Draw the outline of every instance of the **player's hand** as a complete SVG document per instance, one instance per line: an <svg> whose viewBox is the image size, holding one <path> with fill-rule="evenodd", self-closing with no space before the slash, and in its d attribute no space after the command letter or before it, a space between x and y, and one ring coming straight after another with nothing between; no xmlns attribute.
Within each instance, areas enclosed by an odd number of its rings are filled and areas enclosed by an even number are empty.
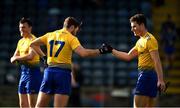
<svg viewBox="0 0 180 108"><path fill-rule="evenodd" d="M102 54L112 53L113 48L109 45L105 43L103 43L99 49L101 55Z"/></svg>
<svg viewBox="0 0 180 108"><path fill-rule="evenodd" d="M166 92L166 91L170 84L169 80L168 82L165 83L164 88L163 88L161 84L160 86L159 84L158 89L160 96L162 92Z"/></svg>
<svg viewBox="0 0 180 108"><path fill-rule="evenodd" d="M162 92L164 92L166 87L166 86L164 81L158 81L158 89Z"/></svg>

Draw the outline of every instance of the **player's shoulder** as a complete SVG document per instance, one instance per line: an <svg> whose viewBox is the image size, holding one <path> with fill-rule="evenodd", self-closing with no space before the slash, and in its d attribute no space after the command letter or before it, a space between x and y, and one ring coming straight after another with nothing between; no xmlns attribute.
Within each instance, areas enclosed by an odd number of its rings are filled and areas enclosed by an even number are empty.
<svg viewBox="0 0 180 108"><path fill-rule="evenodd" d="M24 41L24 38L22 38L24 37L20 38L18 42Z"/></svg>
<svg viewBox="0 0 180 108"><path fill-rule="evenodd" d="M67 35L70 34L64 29L59 29L61 30L56 30L50 33L54 34L58 34Z"/></svg>
<svg viewBox="0 0 180 108"><path fill-rule="evenodd" d="M69 39L76 38L76 36L75 36L68 31L64 28L62 29L53 31L53 33L52 31L53 35L59 35L67 37Z"/></svg>
<svg viewBox="0 0 180 108"><path fill-rule="evenodd" d="M148 33L146 38L147 40L147 44L152 45L153 45L153 46L158 44L158 43L156 39L152 34Z"/></svg>
<svg viewBox="0 0 180 108"><path fill-rule="evenodd" d="M77 37L65 29L62 29L62 34L66 35L68 38L75 38Z"/></svg>
<svg viewBox="0 0 180 108"><path fill-rule="evenodd" d="M33 39L34 39L38 38L33 34L31 34Z"/></svg>
<svg viewBox="0 0 180 108"><path fill-rule="evenodd" d="M40 37L48 37L53 35L54 33L55 35L55 31L49 31L51 32L47 32L43 35Z"/></svg>
<svg viewBox="0 0 180 108"><path fill-rule="evenodd" d="M149 41L156 41L156 39L152 34L148 32L145 37L146 37L146 40Z"/></svg>

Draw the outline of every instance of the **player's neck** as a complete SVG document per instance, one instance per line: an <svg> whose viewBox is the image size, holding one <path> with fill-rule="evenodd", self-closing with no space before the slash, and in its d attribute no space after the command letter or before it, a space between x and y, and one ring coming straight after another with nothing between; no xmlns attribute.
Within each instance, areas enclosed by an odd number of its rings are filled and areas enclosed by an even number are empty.
<svg viewBox="0 0 180 108"><path fill-rule="evenodd" d="M33 36L31 34L27 34L27 35L22 36L25 38L31 38Z"/></svg>
<svg viewBox="0 0 180 108"><path fill-rule="evenodd" d="M140 37L143 37L147 32L146 28L145 30L143 30Z"/></svg>

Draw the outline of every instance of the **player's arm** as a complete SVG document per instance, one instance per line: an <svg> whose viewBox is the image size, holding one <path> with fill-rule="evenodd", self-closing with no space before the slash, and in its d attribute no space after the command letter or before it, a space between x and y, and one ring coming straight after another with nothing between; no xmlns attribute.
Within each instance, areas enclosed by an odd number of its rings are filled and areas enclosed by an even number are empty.
<svg viewBox="0 0 180 108"><path fill-rule="evenodd" d="M138 53L136 49L135 51L135 48L132 48L128 53L120 51L119 51L115 49L112 50L112 54L119 59L124 59L122 60L128 61L136 57L137 57Z"/></svg>
<svg viewBox="0 0 180 108"><path fill-rule="evenodd" d="M80 45L81 46L79 46L73 51L82 57L91 57L100 55L100 53L99 49L87 49Z"/></svg>
<svg viewBox="0 0 180 108"><path fill-rule="evenodd" d="M35 55L35 53L30 47L30 49L29 53L23 56L16 56L16 60L21 61L28 60L32 60Z"/></svg>
<svg viewBox="0 0 180 108"><path fill-rule="evenodd" d="M11 63L14 63L16 61L22 61L29 60L33 59L33 58L35 54L36 53L32 51L34 50L30 49L29 53L25 55L21 56L18 54L18 50L17 49L14 55L11 59Z"/></svg>
<svg viewBox="0 0 180 108"><path fill-rule="evenodd" d="M78 86L78 84L76 80L75 81L75 77L74 72L71 72L71 83L72 87L74 87Z"/></svg>
<svg viewBox="0 0 180 108"><path fill-rule="evenodd" d="M165 90L165 85L163 77L163 72L161 63L158 50L154 50L150 52L151 57L154 63L155 69L156 73L157 71L158 81L158 87L160 87L162 92L163 91Z"/></svg>
<svg viewBox="0 0 180 108"><path fill-rule="evenodd" d="M20 55L19 52L18 48L16 48L16 49L13 56L11 58L10 60L12 64L13 63L15 62L15 57Z"/></svg>
<svg viewBox="0 0 180 108"><path fill-rule="evenodd" d="M19 54L20 56L19 51L17 47L16 49L13 56L19 56Z"/></svg>
<svg viewBox="0 0 180 108"><path fill-rule="evenodd" d="M33 50L34 51L40 56L42 57L45 56L45 55L41 49L40 48L41 45L45 45L44 44L41 40L40 38L37 38L33 41L32 42L30 46Z"/></svg>

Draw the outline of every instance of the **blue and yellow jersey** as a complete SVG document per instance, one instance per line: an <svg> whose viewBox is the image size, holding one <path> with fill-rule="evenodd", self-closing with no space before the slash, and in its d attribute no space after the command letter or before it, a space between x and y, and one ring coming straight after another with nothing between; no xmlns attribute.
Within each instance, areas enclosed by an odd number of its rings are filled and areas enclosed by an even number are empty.
<svg viewBox="0 0 180 108"><path fill-rule="evenodd" d="M158 50L158 45L157 41L153 35L148 32L146 34L138 40L134 48L138 51L138 68L141 69L154 69L154 64L151 58L150 52L154 50Z"/></svg>
<svg viewBox="0 0 180 108"><path fill-rule="evenodd" d="M40 36L40 40L47 46L47 58L48 56L47 62L49 65L52 64L61 64L59 63L67 64L71 64L72 60L71 61L72 57L72 51L79 46L80 46L80 43L77 37L74 36L64 28L63 29L54 31L55 32L50 32L46 34L41 37Z"/></svg>
<svg viewBox="0 0 180 108"><path fill-rule="evenodd" d="M23 38L18 41L17 48L19 52L20 56L26 55L26 54L30 53L30 45L33 40L37 38L33 35L31 36L34 38L31 39L27 38ZM40 64L39 63L39 56L37 55L35 55L32 60L25 61L24 63L26 63L30 65Z"/></svg>

